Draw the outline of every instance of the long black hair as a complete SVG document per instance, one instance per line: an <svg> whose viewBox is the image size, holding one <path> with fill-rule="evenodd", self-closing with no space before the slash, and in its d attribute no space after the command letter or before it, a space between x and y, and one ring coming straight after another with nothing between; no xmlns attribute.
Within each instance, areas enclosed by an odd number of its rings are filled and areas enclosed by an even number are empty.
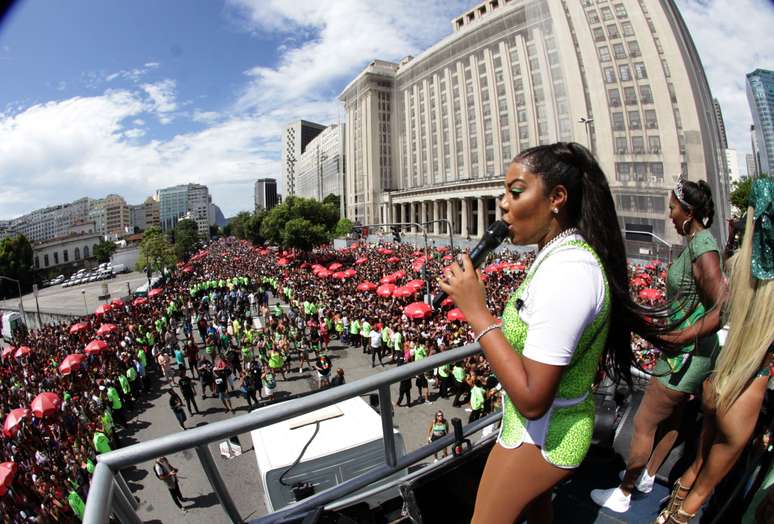
<svg viewBox="0 0 774 524"><path fill-rule="evenodd" d="M605 371L613 380L623 380L631 385L631 365L637 365L632 348L632 332L638 334L656 346L672 348L659 337L675 328L675 322L662 322L674 311L668 306L661 308L648 308L635 303L630 295L626 253L612 194L606 177L598 163L589 150L580 144L560 142L554 144L537 146L523 151L512 161L521 164L532 173L542 178L546 196L559 184L567 189L567 202L565 206L570 225L577 227L586 241L595 251L602 263L608 282L611 299L609 311L610 325L602 362Z"/></svg>

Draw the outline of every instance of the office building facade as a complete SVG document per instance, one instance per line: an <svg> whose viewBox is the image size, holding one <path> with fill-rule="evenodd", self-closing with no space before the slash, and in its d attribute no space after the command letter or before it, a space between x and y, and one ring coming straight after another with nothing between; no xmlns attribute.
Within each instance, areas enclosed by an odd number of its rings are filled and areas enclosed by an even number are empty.
<svg viewBox="0 0 774 524"><path fill-rule="evenodd" d="M157 192L159 205L159 219L161 230L166 231L173 230L178 221L184 218L190 218L196 222L199 235L201 239L208 239L210 235L209 228L215 221L210 210L211 200L207 186L199 184L184 184L162 189Z"/></svg>
<svg viewBox="0 0 774 524"><path fill-rule="evenodd" d="M304 120L300 120L287 125L284 129L281 138L281 155L282 177L287 195L292 196L296 194L295 189L296 163L305 150L307 145L318 135L325 129L325 126Z"/></svg>
<svg viewBox="0 0 774 524"><path fill-rule="evenodd" d="M753 116L754 128L750 130L756 134L753 139L754 153L757 157L757 163L758 173L772 174L771 169L774 164L774 71L761 69L757 69L746 76L746 89L748 101Z"/></svg>
<svg viewBox="0 0 774 524"><path fill-rule="evenodd" d="M309 142L296 164L295 187L295 195L300 197L313 198L321 202L328 194L343 195L343 185L345 126L335 124L328 127L317 136Z"/></svg>
<svg viewBox="0 0 774 524"><path fill-rule="evenodd" d="M272 178L257 179L254 186L254 207L256 212L263 210L270 210L279 204L279 196L277 190L277 181Z"/></svg>
<svg viewBox="0 0 774 524"><path fill-rule="evenodd" d="M716 198L715 236L723 241L728 210L728 185L725 162L711 96L695 47L673 2L562 0L487 0L452 21L453 33L414 59L410 57L397 64L375 60L339 95L347 113L346 214L350 219L364 223L451 220L455 234L478 237L500 214L496 199L502 191L503 174L514 156L528 147L559 141L576 141L591 148L608 177L623 228L643 228L675 245L682 241L667 220L669 192L682 171L692 180L707 179ZM437 235L445 231L445 225L436 223L429 230Z"/></svg>

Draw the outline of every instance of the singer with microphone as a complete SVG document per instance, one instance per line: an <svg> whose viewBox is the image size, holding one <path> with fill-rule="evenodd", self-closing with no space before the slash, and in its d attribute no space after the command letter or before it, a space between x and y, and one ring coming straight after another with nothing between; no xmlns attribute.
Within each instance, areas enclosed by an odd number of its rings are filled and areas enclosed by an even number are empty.
<svg viewBox="0 0 774 524"><path fill-rule="evenodd" d="M470 257L463 255L462 264L453 264L439 285L463 312L504 389L502 425L498 439L490 454L479 485L472 523L480 524L513 523L523 513L529 522L552 522L551 489L580 465L590 446L594 423L594 405L590 391L600 363L612 377L629 381L632 358L631 331L656 342L661 329L645 321L646 312L629 297L626 256L614 203L605 175L588 149L576 143L559 143L526 149L512 161L505 178L505 192L500 205L510 241L518 245L538 245L538 253L524 280L505 305L501 325L486 306L485 288Z"/></svg>

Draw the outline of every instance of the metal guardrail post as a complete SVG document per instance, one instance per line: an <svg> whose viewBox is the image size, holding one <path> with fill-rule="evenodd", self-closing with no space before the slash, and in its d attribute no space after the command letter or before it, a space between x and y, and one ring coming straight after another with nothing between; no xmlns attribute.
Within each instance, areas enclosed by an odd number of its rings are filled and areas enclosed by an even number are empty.
<svg viewBox="0 0 774 524"><path fill-rule="evenodd" d="M392 421L393 416L392 409L390 385L383 385L378 388L380 413L381 417L385 455L385 463L392 468L396 465L397 461L394 433Z"/></svg>
<svg viewBox="0 0 774 524"><path fill-rule="evenodd" d="M116 484L127 499L130 504L131 504L132 508L136 510L139 504L128 485L121 472L120 471L115 474L115 478Z"/></svg>
<svg viewBox="0 0 774 524"><path fill-rule="evenodd" d="M119 485L119 489L114 490L112 500L111 508L118 519L124 524L142 524L142 521L136 512L132 504L135 500L133 496L127 497Z"/></svg>
<svg viewBox="0 0 774 524"><path fill-rule="evenodd" d="M83 520L83 524L103 524L108 521L114 484L113 480L114 476L108 465L102 462L97 462L91 482Z"/></svg>
<svg viewBox="0 0 774 524"><path fill-rule="evenodd" d="M243 522L213 459L208 446L205 444L197 446L195 449L206 475L225 512L234 524L242 524Z"/></svg>

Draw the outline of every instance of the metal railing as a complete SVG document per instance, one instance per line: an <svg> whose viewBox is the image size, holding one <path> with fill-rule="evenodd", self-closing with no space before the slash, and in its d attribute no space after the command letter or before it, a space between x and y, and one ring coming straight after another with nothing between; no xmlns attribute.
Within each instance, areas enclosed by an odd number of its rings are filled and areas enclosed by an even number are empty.
<svg viewBox="0 0 774 524"><path fill-rule="evenodd" d="M351 383L324 390L308 396L268 406L254 412L136 444L100 455L93 475L85 509L83 522L87 524L100 524L107 521L111 512L125 524L139 524L141 520L136 511L138 504L120 472L124 468L166 455L194 448L206 476L229 520L236 524L243 522L213 459L207 444L264 427L355 397L378 391L386 462L354 478L258 519L262 523L274 522L289 515L330 503L391 475L452 444L455 436L450 434L403 456L397 456L393 428L393 415L390 385L423 372L480 353L481 347L477 344L470 344L376 374ZM464 435L470 435L501 418L499 411L464 427Z"/></svg>

